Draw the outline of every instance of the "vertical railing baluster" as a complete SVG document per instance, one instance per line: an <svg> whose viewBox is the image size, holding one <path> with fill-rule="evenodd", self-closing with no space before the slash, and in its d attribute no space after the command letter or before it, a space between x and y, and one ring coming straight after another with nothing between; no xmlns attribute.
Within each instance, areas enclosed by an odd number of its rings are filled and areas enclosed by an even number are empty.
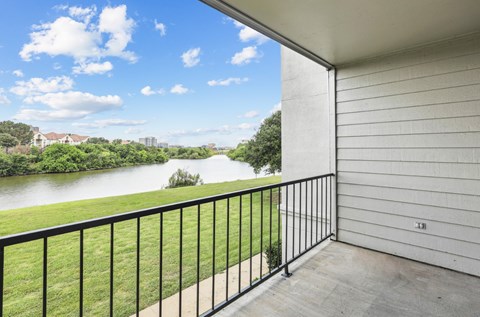
<svg viewBox="0 0 480 317"><path fill-rule="evenodd" d="M272 205L273 200L272 195L273 192L271 188L269 191L269 251L271 255L272 253L272 212L273 214ZM269 273L271 273L271 268L272 264L271 262L269 266L268 264L269 269ZM270 258L274 258L276 257L272 257Z"/></svg>
<svg viewBox="0 0 480 317"><path fill-rule="evenodd" d="M319 199L318 181L318 177L316 180L316 232L316 244L318 241L318 221Z"/></svg>
<svg viewBox="0 0 480 317"><path fill-rule="evenodd" d="M179 312L179 317L183 316L182 315L182 287L183 263L183 208L180 208L180 215L179 242L179 308L178 306Z"/></svg>
<svg viewBox="0 0 480 317"><path fill-rule="evenodd" d="M48 262L47 264L48 256L48 239L46 236L43 240L43 286L42 307L42 316L45 317L47 316L47 286Z"/></svg>
<svg viewBox="0 0 480 317"><path fill-rule="evenodd" d="M80 262L79 275L79 317L83 317L83 308L84 286L84 231L82 228L80 231L80 251L79 258ZM1 317L1 312L0 315Z"/></svg>
<svg viewBox="0 0 480 317"><path fill-rule="evenodd" d="M260 219L260 223L261 221L260 228L260 279L262 278L263 272L263 218L264 214L263 201L263 189L261 192L261 202L260 207L261 205L260 214L261 212Z"/></svg>
<svg viewBox="0 0 480 317"><path fill-rule="evenodd" d="M326 237L328 235L327 230L327 181L325 177L324 179L325 183L324 190L324 209L325 213L324 220L325 225L324 230L324 236Z"/></svg>
<svg viewBox="0 0 480 317"><path fill-rule="evenodd" d="M314 245L313 244L313 200L313 180L311 180L310 183L311 186L310 191L311 204L310 213L310 225L311 223L310 230L310 246Z"/></svg>
<svg viewBox="0 0 480 317"><path fill-rule="evenodd" d="M216 201L213 201L213 222L212 226L213 231L212 258L212 301L211 308L213 311L215 304L215 263L216 257L215 257L216 237Z"/></svg>
<svg viewBox="0 0 480 317"><path fill-rule="evenodd" d="M299 223L298 236L298 254L302 253L301 252L301 240L302 234L301 236L302 224L302 218L301 220L302 214L302 182L300 182L299 185L299 215L298 219Z"/></svg>
<svg viewBox="0 0 480 317"><path fill-rule="evenodd" d="M323 178L320 179L321 183L320 197L321 201L320 212L320 238L322 241L323 237L323 203L324 199L323 194L323 182L324 184Z"/></svg>
<svg viewBox="0 0 480 317"><path fill-rule="evenodd" d="M278 210L277 219L277 239L278 255L280 258L281 252L281 201L281 187L278 187L278 195L277 200L278 198L278 203L277 212ZM281 264L283 259L279 258L278 265L279 267ZM286 257L286 252L285 255Z"/></svg>
<svg viewBox="0 0 480 317"><path fill-rule="evenodd" d="M226 236L227 234L226 241L226 301L228 301L229 296L228 292L229 288L229 250L230 230L230 198L227 198L227 213Z"/></svg>
<svg viewBox="0 0 480 317"><path fill-rule="evenodd" d="M163 309L163 212L161 212L160 215L160 229L159 236L160 234L159 241L159 317L162 317Z"/></svg>
<svg viewBox="0 0 480 317"><path fill-rule="evenodd" d="M138 317L140 312L140 236L141 230L140 232L141 227L140 218L141 217L137 218L137 249L136 260L137 264L136 271L137 269L136 276L136 316Z"/></svg>
<svg viewBox="0 0 480 317"><path fill-rule="evenodd" d="M249 276L249 281L250 287L252 284L252 264L253 248L252 240L253 220L253 197L251 192L250 195L250 226L249 230L250 238L249 243L250 241L250 248L249 271L250 269Z"/></svg>
<svg viewBox="0 0 480 317"><path fill-rule="evenodd" d="M239 250L238 269L238 293L240 293L241 289L241 265L242 245L242 195L240 195L239 206Z"/></svg>
<svg viewBox="0 0 480 317"><path fill-rule="evenodd" d="M330 228L329 232L331 235L332 231L332 176L329 176L330 184L329 188L330 188L330 206L330 222L329 220Z"/></svg>
<svg viewBox="0 0 480 317"><path fill-rule="evenodd" d="M296 195L295 191L296 187L296 184L293 184L293 202L292 211L293 215L292 220L292 258L293 259L295 255L295 214L296 213L295 209ZM288 186L287 189L288 191ZM288 195L287 198L288 200ZM288 231L288 228L287 229Z"/></svg>
<svg viewBox="0 0 480 317"><path fill-rule="evenodd" d="M4 289L4 284L5 264L5 248L2 244L2 246L0 246L0 317L4 316L3 315L3 309Z"/></svg>
<svg viewBox="0 0 480 317"><path fill-rule="evenodd" d="M197 206L197 270L196 274L197 279L196 292L196 316L200 316L199 312L200 290L200 233L201 227L200 223L201 219L200 212L201 214L201 206L199 203Z"/></svg>
<svg viewBox="0 0 480 317"><path fill-rule="evenodd" d="M304 245L304 252L307 248L307 244L308 230L308 183L309 182L305 181L305 229L304 240L305 238Z"/></svg>
<svg viewBox="0 0 480 317"><path fill-rule="evenodd" d="M109 279L110 287L110 292L109 297L110 295L109 304L110 304L109 309L110 316L113 317L114 307L114 223L111 223L110 228L110 281Z"/></svg>
<svg viewBox="0 0 480 317"><path fill-rule="evenodd" d="M285 261L284 272L281 276L287 277L291 276L291 274L288 269L288 252L287 254L288 246L288 230L289 232L288 225L288 218L289 198L289 187L290 186L286 185L286 197L285 212L286 218L285 216L286 221L285 228L285 241L284 245L285 249ZM295 184L293 184L293 192L295 195ZM292 236L293 240L295 235L293 231ZM292 246L294 246L294 243L292 243ZM293 217L294 215L294 210L293 212ZM293 229L294 230L295 225L294 227L293 225ZM292 201L295 202L295 199ZM293 251L292 254L293 256Z"/></svg>

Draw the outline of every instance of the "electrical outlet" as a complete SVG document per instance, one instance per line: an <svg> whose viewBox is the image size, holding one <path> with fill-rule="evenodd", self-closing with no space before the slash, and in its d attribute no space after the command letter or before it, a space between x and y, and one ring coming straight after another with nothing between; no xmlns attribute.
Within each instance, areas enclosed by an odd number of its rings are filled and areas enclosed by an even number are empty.
<svg viewBox="0 0 480 317"><path fill-rule="evenodd" d="M419 229L426 230L426 223L416 222L415 221L414 226L415 228Z"/></svg>

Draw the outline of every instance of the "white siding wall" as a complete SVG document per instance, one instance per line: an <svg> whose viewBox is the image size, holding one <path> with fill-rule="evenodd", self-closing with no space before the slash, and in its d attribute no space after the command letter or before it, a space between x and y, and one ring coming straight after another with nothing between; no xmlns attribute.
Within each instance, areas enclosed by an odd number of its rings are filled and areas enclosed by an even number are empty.
<svg viewBox="0 0 480 317"><path fill-rule="evenodd" d="M337 139L339 240L358 245L473 274L480 275L480 36L476 35L338 68L337 79ZM414 221L427 223L426 230L414 229Z"/></svg>

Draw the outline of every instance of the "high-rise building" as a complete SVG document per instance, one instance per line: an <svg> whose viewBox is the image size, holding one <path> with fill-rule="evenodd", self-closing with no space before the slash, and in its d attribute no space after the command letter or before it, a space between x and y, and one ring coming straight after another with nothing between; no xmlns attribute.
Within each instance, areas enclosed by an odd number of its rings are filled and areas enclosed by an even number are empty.
<svg viewBox="0 0 480 317"><path fill-rule="evenodd" d="M146 146L152 146L157 147L157 139L154 137L146 137L144 138L139 138L139 143L144 144Z"/></svg>

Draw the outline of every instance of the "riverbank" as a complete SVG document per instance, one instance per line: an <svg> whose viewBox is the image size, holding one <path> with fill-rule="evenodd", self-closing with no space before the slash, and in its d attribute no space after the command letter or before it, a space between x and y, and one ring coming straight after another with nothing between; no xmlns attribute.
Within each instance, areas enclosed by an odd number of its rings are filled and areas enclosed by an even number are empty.
<svg viewBox="0 0 480 317"><path fill-rule="evenodd" d="M272 184L280 182L281 176L272 176L254 179L207 184L201 186L166 189L142 193L84 200L0 211L0 237L12 234L54 226L132 211L204 197L250 188Z"/></svg>
<svg viewBox="0 0 480 317"><path fill-rule="evenodd" d="M202 185L137 194L18 209L0 212L0 235L5 235L110 215L249 188L278 183L280 176ZM41 314L42 282L42 263L43 245L40 240L20 245L8 247L5 253L5 291L4 312L6 316L36 316ZM48 314L54 316L78 316L79 234L68 234L50 238L48 242ZM84 314L93 316L108 316L109 302L110 225L84 231ZM114 306L115 316L129 316L135 311L136 221L126 221L115 224L114 235L115 257L114 272ZM270 223L269 213L261 213L261 209L268 210L270 199L267 193L263 198L256 193L252 197L252 220L247 212L240 218L238 197L230 199L229 266L238 263L240 221L242 230L242 261L249 257L248 245L252 237L253 255L260 252L261 231L255 230L251 235L248 231L250 220L257 229L263 216L263 224ZM142 217L140 250L141 266L140 279L141 309L158 302L159 264L159 216ZM172 211L164 214L163 239L163 299L178 292L179 238L179 211ZM195 208L185 208L183 220L183 289L196 282L197 213ZM211 277L212 253L212 204L203 204L201 208L202 219L200 280ZM215 274L224 271L226 267L226 201L219 201L216 205L216 241ZM278 235L278 213L274 212L272 218L273 243ZM242 200L244 206L250 206L250 198L247 194ZM263 241L268 241L268 230L263 230ZM274 205L278 194L275 189L272 193Z"/></svg>
<svg viewBox="0 0 480 317"><path fill-rule="evenodd" d="M256 175L248 164L230 160L224 155L216 155L206 159L194 160L172 159L163 164L144 165L103 170L61 174L46 174L0 178L0 210L6 210L41 205L113 196L118 196L159 190L168 185L169 177L179 169L186 169L193 174L200 174L205 184L246 179L254 179Z"/></svg>

